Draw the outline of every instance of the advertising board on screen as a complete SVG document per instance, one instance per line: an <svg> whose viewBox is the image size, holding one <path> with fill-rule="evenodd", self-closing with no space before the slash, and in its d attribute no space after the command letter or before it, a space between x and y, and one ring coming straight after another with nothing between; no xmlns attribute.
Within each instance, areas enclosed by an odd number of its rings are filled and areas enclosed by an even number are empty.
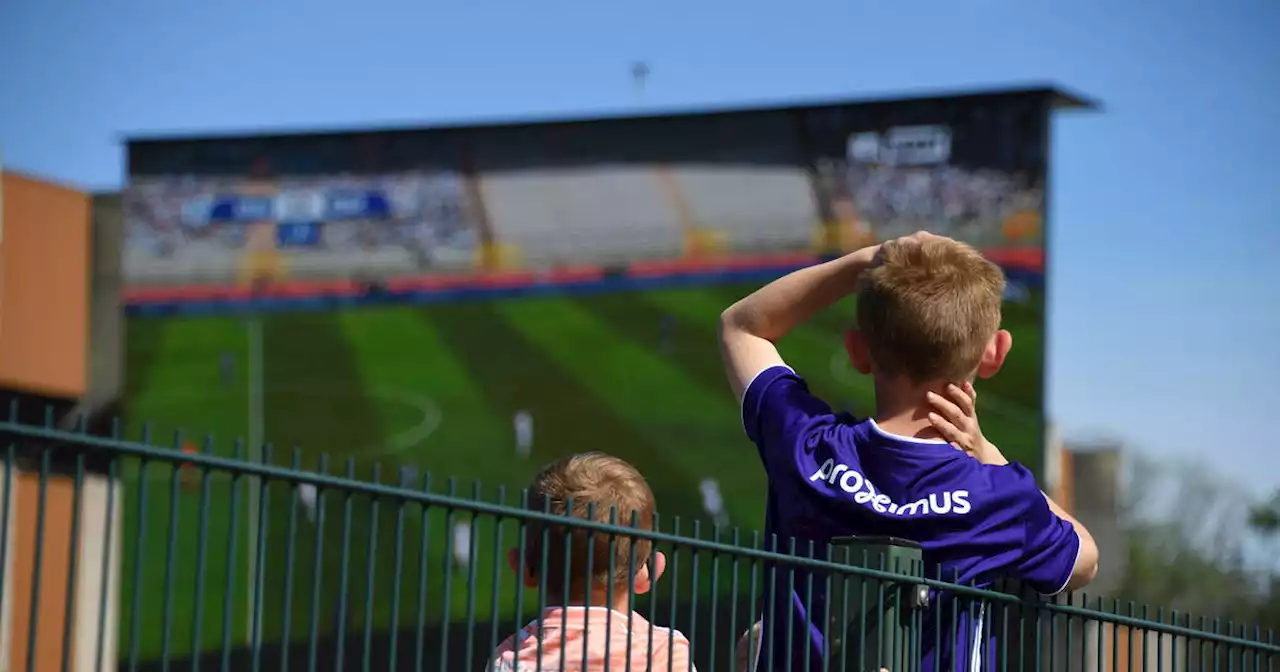
<svg viewBox="0 0 1280 672"><path fill-rule="evenodd" d="M475 241L456 173L408 173L368 176L325 175L266 179L165 177L135 179L128 190L125 276L139 282L173 280L228 282L259 272L274 276L290 272L299 276L359 274L369 271L410 273L426 267L470 266L475 250Z"/></svg>

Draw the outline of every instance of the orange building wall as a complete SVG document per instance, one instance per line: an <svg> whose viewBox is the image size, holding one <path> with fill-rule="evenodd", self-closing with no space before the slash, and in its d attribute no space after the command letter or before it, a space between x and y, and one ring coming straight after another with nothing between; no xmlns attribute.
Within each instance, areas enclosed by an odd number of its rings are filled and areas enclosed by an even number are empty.
<svg viewBox="0 0 1280 672"><path fill-rule="evenodd" d="M80 397L86 392L91 201L83 192L9 172L0 173L0 349L0 386L53 396Z"/></svg>

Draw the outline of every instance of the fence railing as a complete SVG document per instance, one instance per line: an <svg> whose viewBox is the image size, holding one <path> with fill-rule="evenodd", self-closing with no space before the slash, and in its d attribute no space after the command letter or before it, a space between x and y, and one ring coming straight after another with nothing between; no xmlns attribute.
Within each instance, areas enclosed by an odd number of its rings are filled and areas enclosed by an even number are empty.
<svg viewBox="0 0 1280 672"><path fill-rule="evenodd" d="M4 471L0 480L0 670L286 670L484 670L498 644L535 622L546 608L571 603L543 578L527 589L520 580L531 529L559 525L614 544L621 537L647 539L667 557L666 572L648 594L605 598L620 607L604 618L640 618L685 634L691 657L677 669L719 670L786 669L774 659L801 660L801 669L917 671L924 648L954 653L931 658L938 667L1099 672L1137 670L1270 672L1280 667L1280 647L1269 630L1080 594L1048 602L1022 594L956 585L931 576L912 547L874 539L823 549L673 518L656 520L652 530L558 516L528 507L527 497L501 487L488 490L401 470L391 481L378 464L331 465L326 455L304 470L301 452L250 451L239 442L229 454L214 454L211 438L196 452L171 448L120 439L119 424L98 432L0 421ZM825 613L808 615L827 643L816 658L772 655L771 646L800 649L809 643L749 635L772 604L771 581L787 582L808 600L825 595ZM612 669L676 668L674 654L667 659L616 663ZM976 649L942 641L980 631L993 641ZM642 627L630 636L651 638L656 629ZM583 669L575 658L564 669Z"/></svg>

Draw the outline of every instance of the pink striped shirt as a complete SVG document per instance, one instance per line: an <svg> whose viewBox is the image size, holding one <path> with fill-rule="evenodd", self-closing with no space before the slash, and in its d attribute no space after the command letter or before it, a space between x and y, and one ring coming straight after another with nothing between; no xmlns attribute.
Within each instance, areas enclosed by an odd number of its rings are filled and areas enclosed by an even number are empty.
<svg viewBox="0 0 1280 672"><path fill-rule="evenodd" d="M637 613L627 614L602 607L555 607L544 610L541 618L532 622L499 645L488 665L487 672L697 672L691 663L689 642L680 631L653 625Z"/></svg>

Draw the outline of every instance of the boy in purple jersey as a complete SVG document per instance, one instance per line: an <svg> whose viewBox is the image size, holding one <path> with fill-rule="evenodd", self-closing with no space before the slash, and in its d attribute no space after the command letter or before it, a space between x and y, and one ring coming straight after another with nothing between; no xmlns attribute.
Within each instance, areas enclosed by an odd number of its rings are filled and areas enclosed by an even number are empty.
<svg viewBox="0 0 1280 672"><path fill-rule="evenodd" d="M969 246L932 234L918 233L792 273L737 302L722 314L719 326L720 344L730 386L741 402L745 432L757 446L769 480L765 534L777 536L779 550L787 550L792 538L801 553L813 545L821 556L831 538L850 535L904 537L921 543L931 578L939 570L950 580L984 587L1001 578L1021 579L1045 594L1084 586L1096 574L1098 551L1089 533L1040 491L1031 472L1021 464L1005 462L989 444L966 437L959 450L939 428L966 433L934 410L945 409L943 393L960 401L959 386L996 374L1012 345L1012 335L999 328L1004 279L1000 270ZM856 328L846 334L844 346L855 369L872 376L876 395L875 416L862 420L833 412L781 358L774 344L801 322L852 293L857 297ZM767 575L760 669L823 671L826 601L821 574L780 567ZM991 669L994 642L979 605L953 603L948 595L935 595L924 622L922 671ZM812 574L812 600L804 588Z"/></svg>

